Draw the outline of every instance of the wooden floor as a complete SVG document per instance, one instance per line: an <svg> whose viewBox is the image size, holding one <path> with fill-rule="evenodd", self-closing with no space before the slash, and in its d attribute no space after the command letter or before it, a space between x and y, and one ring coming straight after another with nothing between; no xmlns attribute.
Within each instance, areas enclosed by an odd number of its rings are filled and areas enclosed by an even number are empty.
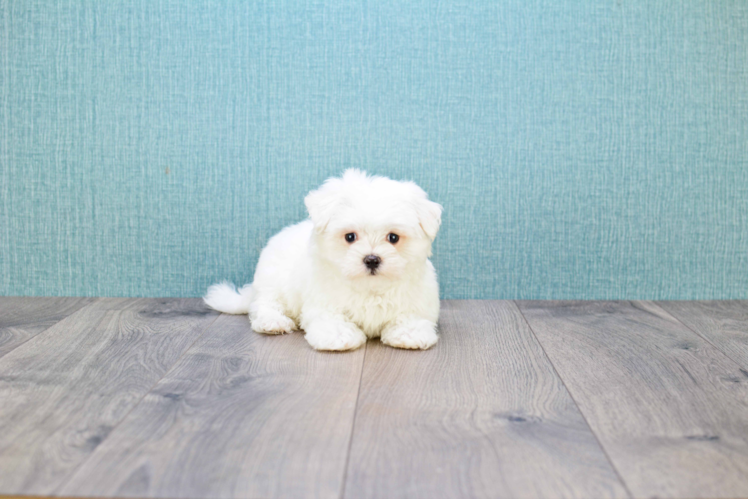
<svg viewBox="0 0 748 500"><path fill-rule="evenodd" d="M265 336L251 332L246 316L220 315L208 310L196 299L5 298L0 298L0 495L147 497L748 497L748 301L696 302L566 302L444 301L439 344L427 352L395 350L375 341L352 353L313 352L300 334Z"/></svg>

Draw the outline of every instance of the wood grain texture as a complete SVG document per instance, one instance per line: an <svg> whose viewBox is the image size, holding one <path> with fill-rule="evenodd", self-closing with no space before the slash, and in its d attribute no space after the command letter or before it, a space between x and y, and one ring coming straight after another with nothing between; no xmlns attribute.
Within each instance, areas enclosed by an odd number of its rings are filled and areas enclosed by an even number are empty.
<svg viewBox="0 0 748 500"><path fill-rule="evenodd" d="M60 485L107 436L110 432L217 317L217 313L208 311L198 299L100 299L69 316L0 359L0 493L44 495L53 493Z"/></svg>
<svg viewBox="0 0 748 500"><path fill-rule="evenodd" d="M47 329L67 316L75 312L87 304L91 303L94 299L82 297L0 297L0 357Z"/></svg>
<svg viewBox="0 0 748 500"><path fill-rule="evenodd" d="M68 497L45 497L33 495L14 496L8 495L0 495L0 500L80 500L80 498ZM101 500L101 497L86 497L86 500Z"/></svg>
<svg viewBox="0 0 748 500"><path fill-rule="evenodd" d="M341 490L365 349L342 353L314 352L299 333L267 337L251 331L246 317L223 315L203 337L81 467L59 494L70 496L196 497L338 497Z"/></svg>
<svg viewBox="0 0 748 500"><path fill-rule="evenodd" d="M748 377L748 301L693 301L657 302L658 305L666 310L687 326L706 339L743 368L745 377Z"/></svg>
<svg viewBox="0 0 748 500"><path fill-rule="evenodd" d="M625 482L636 497L748 497L748 381L738 365L652 302L518 302L520 308Z"/></svg>
<svg viewBox="0 0 748 500"><path fill-rule="evenodd" d="M370 343L366 357L351 449L345 493L347 497L612 497L628 495L595 438L514 304L506 301L445 301L440 319L441 339L432 350L415 352L392 349L378 343Z"/></svg>

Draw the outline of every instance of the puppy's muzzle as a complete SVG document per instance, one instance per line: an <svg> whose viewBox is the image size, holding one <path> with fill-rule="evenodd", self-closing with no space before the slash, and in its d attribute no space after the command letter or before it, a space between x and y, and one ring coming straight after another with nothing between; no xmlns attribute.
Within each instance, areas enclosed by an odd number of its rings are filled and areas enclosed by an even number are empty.
<svg viewBox="0 0 748 500"><path fill-rule="evenodd" d="M378 268L381 263L381 258L377 256L372 254L373 255L368 255L364 257L363 261L366 267L373 273Z"/></svg>

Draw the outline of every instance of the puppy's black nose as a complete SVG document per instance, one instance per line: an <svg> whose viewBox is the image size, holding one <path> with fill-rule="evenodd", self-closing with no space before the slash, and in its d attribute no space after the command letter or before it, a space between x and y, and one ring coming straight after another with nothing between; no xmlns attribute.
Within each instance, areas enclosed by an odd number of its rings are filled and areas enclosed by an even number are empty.
<svg viewBox="0 0 748 500"><path fill-rule="evenodd" d="M367 268L371 270L373 270L377 269L381 262L381 258L377 256L372 254L365 257L364 257L363 261Z"/></svg>

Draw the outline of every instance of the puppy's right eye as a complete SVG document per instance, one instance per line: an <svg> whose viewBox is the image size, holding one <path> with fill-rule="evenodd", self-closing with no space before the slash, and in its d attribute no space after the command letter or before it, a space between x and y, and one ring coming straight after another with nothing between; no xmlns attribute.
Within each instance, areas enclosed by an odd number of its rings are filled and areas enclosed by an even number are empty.
<svg viewBox="0 0 748 500"><path fill-rule="evenodd" d="M345 240L349 243L353 243L356 239L356 234L354 233L349 233L345 234Z"/></svg>

